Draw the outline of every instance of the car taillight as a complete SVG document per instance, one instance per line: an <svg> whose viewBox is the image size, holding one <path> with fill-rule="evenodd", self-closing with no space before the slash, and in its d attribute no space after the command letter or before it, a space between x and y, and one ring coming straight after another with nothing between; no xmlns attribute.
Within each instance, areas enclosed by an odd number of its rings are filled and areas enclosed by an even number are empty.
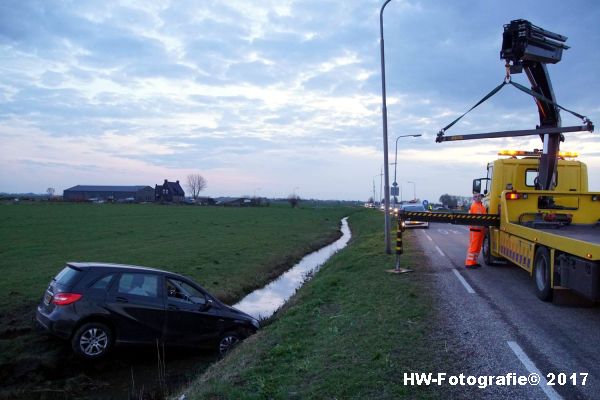
<svg viewBox="0 0 600 400"><path fill-rule="evenodd" d="M73 293L59 293L54 296L54 297L52 301L55 305L66 305L71 304L79 300L82 296L81 294Z"/></svg>

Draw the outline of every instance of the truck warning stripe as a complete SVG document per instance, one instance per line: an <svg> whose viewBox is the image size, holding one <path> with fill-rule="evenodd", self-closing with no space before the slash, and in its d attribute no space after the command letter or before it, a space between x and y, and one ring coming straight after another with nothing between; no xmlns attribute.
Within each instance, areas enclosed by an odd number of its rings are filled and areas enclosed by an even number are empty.
<svg viewBox="0 0 600 400"><path fill-rule="evenodd" d="M497 226L499 226L500 222L499 214L474 214L452 213L420 212L400 210L398 214L399 223L404 220L405 221L416 220L426 222L444 222L459 225Z"/></svg>

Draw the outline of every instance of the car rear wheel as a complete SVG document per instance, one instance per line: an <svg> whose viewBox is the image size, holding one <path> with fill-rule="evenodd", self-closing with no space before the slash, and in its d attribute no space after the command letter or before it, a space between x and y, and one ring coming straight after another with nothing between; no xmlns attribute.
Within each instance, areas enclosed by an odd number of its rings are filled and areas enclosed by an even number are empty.
<svg viewBox="0 0 600 400"><path fill-rule="evenodd" d="M235 332L228 332L221 336L219 341L218 350L220 355L223 356L234 347L242 340L241 336Z"/></svg>
<svg viewBox="0 0 600 400"><path fill-rule="evenodd" d="M109 327L104 324L96 322L91 322L83 325L77 330L73 337L71 342L74 352L80 356L87 359L97 359L106 355L112 347L113 337L112 332Z"/></svg>

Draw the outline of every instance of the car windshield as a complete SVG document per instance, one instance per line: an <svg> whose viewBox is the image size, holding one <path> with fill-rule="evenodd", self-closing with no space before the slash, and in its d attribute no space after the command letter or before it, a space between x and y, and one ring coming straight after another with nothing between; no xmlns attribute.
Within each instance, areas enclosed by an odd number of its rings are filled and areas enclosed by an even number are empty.
<svg viewBox="0 0 600 400"><path fill-rule="evenodd" d="M421 205L405 205L404 207L403 205L403 210L408 211L425 211L424 207Z"/></svg>

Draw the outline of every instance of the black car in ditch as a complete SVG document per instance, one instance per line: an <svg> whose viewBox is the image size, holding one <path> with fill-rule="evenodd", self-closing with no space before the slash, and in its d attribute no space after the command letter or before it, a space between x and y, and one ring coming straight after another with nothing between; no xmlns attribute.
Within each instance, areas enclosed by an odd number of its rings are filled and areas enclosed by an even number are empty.
<svg viewBox="0 0 600 400"><path fill-rule="evenodd" d="M103 357L116 344L157 344L202 347L215 347L223 354L239 341L256 332L259 326L257 319L219 301L200 286L186 277L166 271L145 267L115 264L70 262L50 283L37 310L36 319L43 327L57 336L70 340L74 352L85 358L92 359Z"/></svg>

